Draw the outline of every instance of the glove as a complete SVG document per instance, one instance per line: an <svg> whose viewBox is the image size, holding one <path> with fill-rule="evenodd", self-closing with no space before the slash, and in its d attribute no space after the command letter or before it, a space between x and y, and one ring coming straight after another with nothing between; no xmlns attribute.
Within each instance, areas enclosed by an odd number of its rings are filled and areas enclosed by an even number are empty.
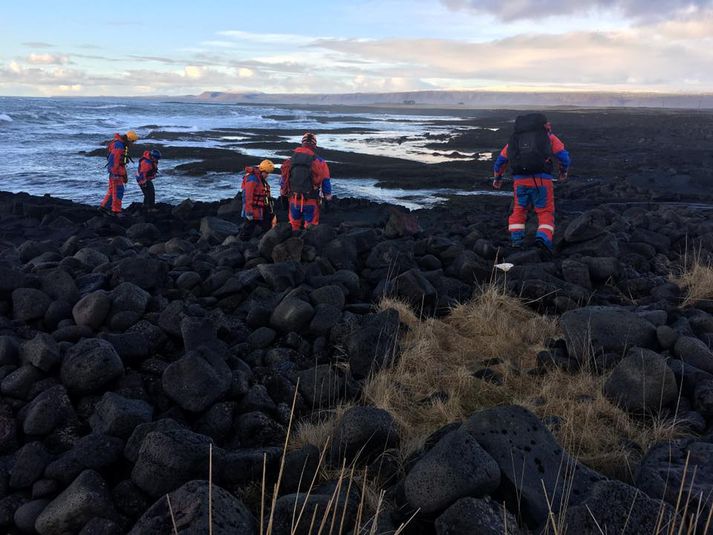
<svg viewBox="0 0 713 535"><path fill-rule="evenodd" d="M289 200L287 196L280 196L279 199L279 203L282 210L288 210L289 208Z"/></svg>
<svg viewBox="0 0 713 535"><path fill-rule="evenodd" d="M254 219L254 215L250 213L246 213L245 216L245 218L249 221L253 221Z"/></svg>
<svg viewBox="0 0 713 535"><path fill-rule="evenodd" d="M492 186L493 188L497 190L500 190L502 186L502 180L500 177L496 177L493 179Z"/></svg>

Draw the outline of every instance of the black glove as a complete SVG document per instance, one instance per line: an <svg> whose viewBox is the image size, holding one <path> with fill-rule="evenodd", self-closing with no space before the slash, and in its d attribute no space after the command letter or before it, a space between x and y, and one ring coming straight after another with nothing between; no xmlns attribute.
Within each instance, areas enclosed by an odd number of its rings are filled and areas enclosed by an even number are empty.
<svg viewBox="0 0 713 535"><path fill-rule="evenodd" d="M283 210L288 210L289 208L289 200L287 196L280 196L279 199L280 208Z"/></svg>

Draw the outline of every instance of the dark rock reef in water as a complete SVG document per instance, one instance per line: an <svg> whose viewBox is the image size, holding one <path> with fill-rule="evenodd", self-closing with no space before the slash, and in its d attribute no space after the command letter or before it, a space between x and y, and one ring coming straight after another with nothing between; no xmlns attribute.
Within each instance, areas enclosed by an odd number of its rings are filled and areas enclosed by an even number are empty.
<svg viewBox="0 0 713 535"><path fill-rule="evenodd" d="M708 300L682 310L680 290L668 277L686 249L694 243L704 259L713 254L713 220L707 207L637 201L635 187L613 184L574 184L559 188L561 205L554 258L533 249L510 251L504 231L508 202L504 199L456 199L445 207L409 214L363 201L339 199L318 228L294 234L283 224L248 242L239 241L234 201L163 206L148 218L132 206L123 220L101 215L93 208L47 197L0 193L0 531L11 533L164 533L172 531L167 494L181 533L194 532L207 522L209 448L212 443L214 533L257 533L257 510L246 496L265 477L270 488L275 481L294 399L297 419L358 397L365 377L398 359L400 323L397 310L377 311L374 304L386 294L420 306L424 314L441 315L495 277L516 294L538 299L532 306L551 314L562 314L563 337L539 355L540 374L555 366L571 371L586 367L610 375L605 394L629 411L679 415L700 436L656 446L644 455L633 483L611 481L573 459L535 415L516 405L485 410L433 437L403 475L396 472L385 490L396 507L378 516L384 533L417 512L411 533L524 533L542 528L554 506L574 533L598 533L586 511L595 511L604 530L619 531L627 522L648 530L662 500L661 522L673 525L681 521L675 508L680 486L693 508L707 514L711 507L713 438L713 307ZM358 406L344 414L324 463L338 469L343 456L364 467L400 443L394 417L383 410ZM334 495L346 519L356 518L359 499L328 481L307 495L300 479L311 481L321 454L308 446L286 455L282 489L273 511L276 530L287 529L295 502L320 516ZM500 260L515 264L506 276L492 268ZM612 500L631 500L631 510L608 507Z"/></svg>

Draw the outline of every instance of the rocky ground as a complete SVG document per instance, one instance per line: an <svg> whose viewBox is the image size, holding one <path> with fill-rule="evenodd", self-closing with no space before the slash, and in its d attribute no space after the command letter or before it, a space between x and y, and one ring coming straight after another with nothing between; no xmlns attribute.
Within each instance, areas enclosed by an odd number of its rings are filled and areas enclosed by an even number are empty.
<svg viewBox="0 0 713 535"><path fill-rule="evenodd" d="M313 512L318 522L331 501L342 506L343 533L349 533L361 508L356 489L341 487L334 470L325 470L307 496L304 483L314 477L321 452L310 445L281 454L291 415L296 421L347 400L358 404L341 416L324 462L327 467L371 463L399 443L399 429L390 413L358 403L364 378L392 362L403 327L395 310L377 311L374 306L383 296L397 297L436 317L472 295L477 286L497 279L539 311L560 317L562 339L552 340L528 374L590 367L608 376L605 395L633 414L654 413L667 420L678 419L684 437L643 451L633 479L619 482L577 462L537 417L520 406L496 406L433 433L419 453L389 478L376 533L387 533L406 522L406 533L540 533L549 523L566 524L570 533L652 533L700 512L699 533L703 533L713 487L713 301L682 308L682 290L670 280L687 249L713 255L713 218L704 193L671 198L625 180L589 180L558 186L559 222L556 254L552 259L535 249L509 251L503 231L509 200L498 198L457 199L447 206L412 214L358 200L337 200L318 228L294 235L285 223L248 242L238 241L239 200L164 206L146 218L133 206L121 220L68 201L0 193L0 528L3 532L53 534L172 533L172 513L179 533L205 533L208 519L208 470L212 462L213 534L258 533L261 489L266 489L265 518L272 516L272 533L288 533L296 503L306 505L298 533L308 533ZM515 265L507 274L494 273L493 264L504 260ZM279 473L280 486L274 503L269 500Z"/></svg>

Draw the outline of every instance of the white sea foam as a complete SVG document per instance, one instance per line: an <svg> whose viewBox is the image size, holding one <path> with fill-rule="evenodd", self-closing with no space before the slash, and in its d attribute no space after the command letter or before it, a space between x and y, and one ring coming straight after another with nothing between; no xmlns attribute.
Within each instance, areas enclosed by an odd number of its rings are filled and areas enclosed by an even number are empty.
<svg viewBox="0 0 713 535"><path fill-rule="evenodd" d="M9 122L13 122L13 118L8 115L3 113L0 113L0 121Z"/></svg>

